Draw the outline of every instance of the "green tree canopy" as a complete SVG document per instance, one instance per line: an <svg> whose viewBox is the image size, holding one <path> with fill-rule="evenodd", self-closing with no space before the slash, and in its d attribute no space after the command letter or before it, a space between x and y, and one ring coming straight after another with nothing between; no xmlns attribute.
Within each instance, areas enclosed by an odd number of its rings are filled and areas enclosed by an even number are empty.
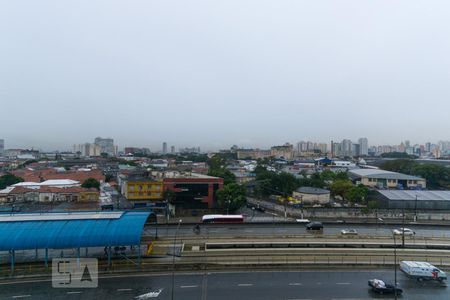
<svg viewBox="0 0 450 300"><path fill-rule="evenodd" d="M3 189L4 189L9 186L24 181L23 178L13 175L15 174L8 173L0 177L0 190Z"/></svg>
<svg viewBox="0 0 450 300"><path fill-rule="evenodd" d="M343 198L344 200L346 197L346 195L353 186L353 183L349 180L335 180L330 187L330 189L331 195L335 196L339 196Z"/></svg>
<svg viewBox="0 0 450 300"><path fill-rule="evenodd" d="M233 173L226 169L221 168L219 169L211 169L208 171L208 175L211 176L220 177L224 179L224 185L226 185L237 182L236 181L236 177Z"/></svg>
<svg viewBox="0 0 450 300"><path fill-rule="evenodd" d="M218 206L221 208L230 212L234 212L243 206L246 202L246 191L245 187L236 183L232 183L227 185L222 189L217 191L216 193Z"/></svg>
<svg viewBox="0 0 450 300"><path fill-rule="evenodd" d="M257 174L256 179L259 183L259 189L260 193L265 195L276 194L286 194L290 195L293 191L299 187L299 181L292 175L288 173L284 172L278 173L270 171L265 171Z"/></svg>
<svg viewBox="0 0 450 300"><path fill-rule="evenodd" d="M96 188L98 191L100 188L100 182L94 178L88 178L83 182L81 186L84 188Z"/></svg>
<svg viewBox="0 0 450 300"><path fill-rule="evenodd" d="M347 200L352 204L359 203L361 204L366 202L368 193L368 189L364 186L360 184L361 185L355 186L353 186L347 190L344 194L344 198Z"/></svg>
<svg viewBox="0 0 450 300"><path fill-rule="evenodd" d="M444 166L434 164L426 163L420 163L413 160L403 159L399 159L385 162L380 168L391 171L403 173L424 178L427 180L427 186L430 188L450 188L450 169Z"/></svg>

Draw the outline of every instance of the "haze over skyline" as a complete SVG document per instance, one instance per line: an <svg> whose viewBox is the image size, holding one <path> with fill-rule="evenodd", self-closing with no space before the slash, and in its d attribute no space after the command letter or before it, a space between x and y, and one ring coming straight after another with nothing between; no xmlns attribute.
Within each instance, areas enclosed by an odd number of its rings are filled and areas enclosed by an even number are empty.
<svg viewBox="0 0 450 300"><path fill-rule="evenodd" d="M227 148L234 144L245 147L260 147L307 140L328 143L332 140L368 138L370 144L398 144L406 139L416 144L450 139L450 122L446 122L450 105L450 24L448 20L450 5L449 1L232 1L219 2L203 1L43 1L3 1L0 6L0 139L4 138L8 148L15 147L70 150L73 144L91 142L98 136L112 137L119 146L149 147L153 151L160 150L163 141L176 147L199 146L206 151Z"/></svg>

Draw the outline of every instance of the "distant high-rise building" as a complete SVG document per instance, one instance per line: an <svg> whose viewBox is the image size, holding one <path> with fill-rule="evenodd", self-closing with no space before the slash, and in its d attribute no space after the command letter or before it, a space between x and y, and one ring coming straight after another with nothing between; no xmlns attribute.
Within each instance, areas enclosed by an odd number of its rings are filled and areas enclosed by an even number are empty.
<svg viewBox="0 0 450 300"><path fill-rule="evenodd" d="M74 153L78 153L80 156L87 157L91 157L100 156L102 152L101 146L100 146L96 144L88 143L84 143L86 144L74 145Z"/></svg>
<svg viewBox="0 0 450 300"><path fill-rule="evenodd" d="M94 144L100 146L101 150L101 153L105 153L109 155L110 156L115 156L116 152L116 149L114 145L114 140L111 138L104 138L99 137L95 138Z"/></svg>
<svg viewBox="0 0 450 300"><path fill-rule="evenodd" d="M352 156L359 156L360 154L360 144L352 144Z"/></svg>
<svg viewBox="0 0 450 300"><path fill-rule="evenodd" d="M163 142L162 151L163 154L167 154L167 143L165 142Z"/></svg>
<svg viewBox="0 0 450 300"><path fill-rule="evenodd" d="M427 153L431 152L432 148L431 150L431 143L429 142L428 141L425 145L425 152L429 152Z"/></svg>
<svg viewBox="0 0 450 300"><path fill-rule="evenodd" d="M367 156L368 154L368 139L366 138L361 138L358 140L359 146L359 155L362 156Z"/></svg>
<svg viewBox="0 0 450 300"><path fill-rule="evenodd" d="M332 157L340 157L342 154L342 147L341 143L331 141L331 151Z"/></svg>
<svg viewBox="0 0 450 300"><path fill-rule="evenodd" d="M343 139L341 143L341 152L340 156L347 157L351 157L352 155L352 144L351 140L347 139Z"/></svg>
<svg viewBox="0 0 450 300"><path fill-rule="evenodd" d="M3 156L4 152L4 139L0 139L0 156Z"/></svg>
<svg viewBox="0 0 450 300"><path fill-rule="evenodd" d="M175 146L171 146L171 153L174 154L175 152Z"/></svg>

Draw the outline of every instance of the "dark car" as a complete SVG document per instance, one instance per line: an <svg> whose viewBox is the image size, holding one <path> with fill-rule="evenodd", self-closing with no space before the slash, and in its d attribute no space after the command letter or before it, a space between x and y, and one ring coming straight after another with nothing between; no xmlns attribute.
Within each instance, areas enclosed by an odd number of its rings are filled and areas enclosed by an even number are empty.
<svg viewBox="0 0 450 300"><path fill-rule="evenodd" d="M307 224L306 227L307 230L323 230L323 224L320 222L311 222Z"/></svg>
<svg viewBox="0 0 450 300"><path fill-rule="evenodd" d="M373 292L380 294L394 294L401 295L403 291L403 290L399 288L394 286L395 285L385 283L383 280L376 279L372 279L368 281L368 284L371 288Z"/></svg>
<svg viewBox="0 0 450 300"><path fill-rule="evenodd" d="M261 212L265 212L266 209L258 204L255 208L256 210Z"/></svg>

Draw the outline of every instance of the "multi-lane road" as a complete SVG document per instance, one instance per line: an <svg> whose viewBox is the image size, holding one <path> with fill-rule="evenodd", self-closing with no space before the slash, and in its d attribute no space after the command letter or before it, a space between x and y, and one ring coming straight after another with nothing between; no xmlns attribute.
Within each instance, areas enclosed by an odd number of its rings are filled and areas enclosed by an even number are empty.
<svg viewBox="0 0 450 300"><path fill-rule="evenodd" d="M222 237L245 236L258 236L262 235L274 237L279 236L308 234L304 224L284 224L280 223L270 224L259 224L245 223L243 224L224 225L226 224L217 225L213 224L201 225L201 230L200 235L207 236ZM356 229L361 236L392 236L392 229L400 227L391 225L367 225L335 224L329 225L325 224L323 232L324 235L339 235L341 230L345 228L349 228ZM437 226L418 226L409 224L404 226L415 231L417 238L424 237L450 238L450 228ZM177 225L158 225L158 236L163 237L173 237L177 229ZM179 228L177 236L189 236L194 235L193 229L193 225L184 225ZM147 226L144 231L144 235L151 236L155 235L155 230L154 226Z"/></svg>
<svg viewBox="0 0 450 300"><path fill-rule="evenodd" d="M329 270L234 272L208 273L176 274L173 279L174 288L172 297L172 274L149 274L120 275L99 279L99 287L95 289L56 289L51 287L51 282L45 281L0 282L0 299L62 299L66 300L77 299L169 299L197 300L212 299L222 300L275 299L369 299L379 298L389 299L394 297L374 295L367 286L367 279L378 278L390 282L394 281L394 270L341 270L331 269ZM445 300L450 299L450 288L433 283L419 283L408 278L403 274L399 272L397 282L404 291L402 299L422 299Z"/></svg>

